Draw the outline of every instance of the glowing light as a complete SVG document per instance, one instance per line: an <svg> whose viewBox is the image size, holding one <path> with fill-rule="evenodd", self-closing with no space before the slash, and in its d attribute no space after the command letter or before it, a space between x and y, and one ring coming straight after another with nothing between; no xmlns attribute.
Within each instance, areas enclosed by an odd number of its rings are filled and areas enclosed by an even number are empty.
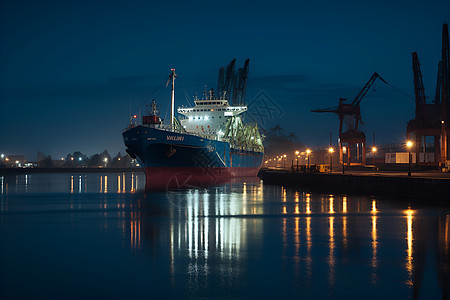
<svg viewBox="0 0 450 300"><path fill-rule="evenodd" d="M137 118L137 115L134 115L133 118Z"/></svg>
<svg viewBox="0 0 450 300"><path fill-rule="evenodd" d="M376 202L375 200L372 200L372 208L371 212L374 214L376 214L377 213Z"/></svg>
<svg viewBox="0 0 450 300"><path fill-rule="evenodd" d="M347 217L345 216L343 216L342 221L342 226L343 238L343 242L345 248L347 245Z"/></svg>
<svg viewBox="0 0 450 300"><path fill-rule="evenodd" d="M306 212L307 214L311 214L310 198L309 194L307 194L306 197Z"/></svg>
<svg viewBox="0 0 450 300"><path fill-rule="evenodd" d="M286 158L288 156L285 154L282 156Z"/></svg>
<svg viewBox="0 0 450 300"><path fill-rule="evenodd" d="M1 155L2 160L5 156L4 154L1 154Z"/></svg>
<svg viewBox="0 0 450 300"><path fill-rule="evenodd" d="M306 242L307 248L306 263L308 278L311 278L312 276L312 259L311 250L312 246L311 227L311 217L307 217L306 220L306 238L307 244Z"/></svg>
<svg viewBox="0 0 450 300"><path fill-rule="evenodd" d="M299 154L299 151L297 151L299 150L295 151L295 153L298 157Z"/></svg>
<svg viewBox="0 0 450 300"><path fill-rule="evenodd" d="M81 161L82 161L82 158L80 156L78 160Z"/></svg>
<svg viewBox="0 0 450 300"><path fill-rule="evenodd" d="M377 148L376 147L372 147L372 151L374 154L377 150Z"/></svg>
<svg viewBox="0 0 450 300"><path fill-rule="evenodd" d="M329 217L329 255L328 259L329 271L329 281L332 286L334 285L335 279L335 250L334 226L334 217Z"/></svg>
<svg viewBox="0 0 450 300"><path fill-rule="evenodd" d="M344 154L346 154L347 148L344 146L342 149Z"/></svg>
<svg viewBox="0 0 450 300"><path fill-rule="evenodd" d="M377 238L377 218L376 216L372 216L372 267L375 268L377 267L377 246L378 245ZM372 279L375 281L375 278Z"/></svg>
<svg viewBox="0 0 450 300"><path fill-rule="evenodd" d="M410 278L408 284L412 286L413 282L412 283L413 265L413 231L412 226L414 210L409 209L405 211L405 212L407 216L407 250L406 267L408 274Z"/></svg>
<svg viewBox="0 0 450 300"><path fill-rule="evenodd" d="M410 148L413 146L413 142L411 141L407 141L406 144L407 147Z"/></svg>
<svg viewBox="0 0 450 300"><path fill-rule="evenodd" d="M333 153L334 151L335 150L331 147L328 149L329 153Z"/></svg>
<svg viewBox="0 0 450 300"><path fill-rule="evenodd" d="M312 152L311 151L310 149L307 149L306 152L308 155Z"/></svg>

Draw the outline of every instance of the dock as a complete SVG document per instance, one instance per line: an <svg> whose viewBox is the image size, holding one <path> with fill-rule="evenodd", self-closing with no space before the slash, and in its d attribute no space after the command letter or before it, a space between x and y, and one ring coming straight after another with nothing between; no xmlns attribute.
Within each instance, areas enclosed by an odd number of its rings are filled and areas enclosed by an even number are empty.
<svg viewBox="0 0 450 300"><path fill-rule="evenodd" d="M308 192L317 192L335 194L349 194L371 196L380 196L392 198L400 198L406 200L422 201L431 204L450 204L450 173L418 173L413 176L409 176L398 173L384 173L352 172L344 174L340 173L305 173L280 170L262 169L258 176L263 179L265 185L279 185L287 187L301 188Z"/></svg>

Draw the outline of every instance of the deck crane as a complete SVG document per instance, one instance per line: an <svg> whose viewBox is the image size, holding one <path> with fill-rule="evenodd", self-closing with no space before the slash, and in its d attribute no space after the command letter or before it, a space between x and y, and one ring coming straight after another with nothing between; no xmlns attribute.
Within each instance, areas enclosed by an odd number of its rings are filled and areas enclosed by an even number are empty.
<svg viewBox="0 0 450 300"><path fill-rule="evenodd" d="M348 157L347 164L351 164L351 158L350 152L356 151L356 161L352 163L354 165L360 165L364 166L366 161L366 148L365 150L366 140L364 132L358 131L359 125L361 122L361 117L360 104L366 94L374 83L376 79L379 79L386 84L389 85L376 71L351 103L346 103L347 99L345 98L340 98L337 106L321 109L312 110L312 112L325 113L336 113L339 117L339 139L340 161L343 165L344 161L344 153ZM344 120L345 122L346 128L344 128Z"/></svg>

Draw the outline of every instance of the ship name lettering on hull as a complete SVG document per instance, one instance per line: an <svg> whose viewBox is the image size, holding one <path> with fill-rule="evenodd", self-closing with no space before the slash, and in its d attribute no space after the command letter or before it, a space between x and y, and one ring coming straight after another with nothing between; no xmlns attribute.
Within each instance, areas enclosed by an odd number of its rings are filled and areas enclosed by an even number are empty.
<svg viewBox="0 0 450 300"><path fill-rule="evenodd" d="M184 136L167 136L167 140L172 141L182 141L184 140Z"/></svg>

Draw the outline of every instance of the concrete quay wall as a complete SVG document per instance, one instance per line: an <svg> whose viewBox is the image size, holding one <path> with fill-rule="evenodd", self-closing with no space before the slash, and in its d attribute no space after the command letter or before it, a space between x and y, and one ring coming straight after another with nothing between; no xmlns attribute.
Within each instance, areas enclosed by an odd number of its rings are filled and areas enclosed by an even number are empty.
<svg viewBox="0 0 450 300"><path fill-rule="evenodd" d="M259 177L263 179L264 184L303 188L307 191L313 191L337 194L354 194L372 196L384 196L409 199L419 199L431 203L441 203L450 205L450 180L445 178L441 179L437 178L391 176L369 175L336 174L310 173L299 173L283 171L261 170Z"/></svg>

